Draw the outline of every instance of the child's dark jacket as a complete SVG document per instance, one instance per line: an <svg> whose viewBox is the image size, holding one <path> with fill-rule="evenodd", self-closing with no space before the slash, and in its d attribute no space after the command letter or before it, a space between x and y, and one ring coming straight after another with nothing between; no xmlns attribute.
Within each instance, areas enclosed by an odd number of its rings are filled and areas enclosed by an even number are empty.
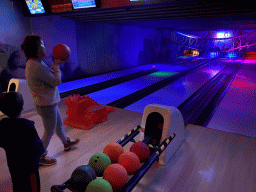
<svg viewBox="0 0 256 192"><path fill-rule="evenodd" d="M4 148L6 153L8 166L11 173L19 171L33 172L39 169L39 162L41 156L45 150L42 142L38 135L34 125L34 122L23 118L11 119L13 118L3 118L0 122L0 147Z"/></svg>

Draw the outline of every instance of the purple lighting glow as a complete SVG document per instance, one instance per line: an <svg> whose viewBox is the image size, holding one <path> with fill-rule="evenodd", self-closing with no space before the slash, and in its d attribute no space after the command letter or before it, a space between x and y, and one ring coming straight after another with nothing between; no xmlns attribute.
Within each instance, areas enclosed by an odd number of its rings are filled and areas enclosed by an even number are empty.
<svg viewBox="0 0 256 192"><path fill-rule="evenodd" d="M203 178L209 182L211 181L214 175L214 171L211 167L209 170L205 171L199 171L199 173Z"/></svg>

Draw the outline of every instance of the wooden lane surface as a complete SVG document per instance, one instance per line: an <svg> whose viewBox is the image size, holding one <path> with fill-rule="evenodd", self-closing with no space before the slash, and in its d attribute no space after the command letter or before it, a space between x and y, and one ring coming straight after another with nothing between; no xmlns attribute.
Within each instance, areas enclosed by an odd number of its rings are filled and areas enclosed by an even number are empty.
<svg viewBox="0 0 256 192"><path fill-rule="evenodd" d="M170 161L164 166L159 166L156 162L151 168L133 190L133 192L168 192L172 191L177 192L197 192L195 191L204 192L233 192L237 191L242 192L251 192L256 191L256 139L194 125L188 125L186 128L186 139ZM41 167L39 171L41 178L41 192L49 192L52 185L61 184L70 178L72 171L78 166L88 164L90 158L93 154L102 152L106 144L110 142L115 142L136 126L141 123L142 113L115 108L115 112L110 113L106 122L97 125L90 130L73 129L67 126L64 126L68 136L72 138L80 137L81 141L76 148L66 153L63 152L63 146L55 134L48 147L49 155L57 158L59 164L49 167ZM0 192L7 192L11 191L11 183L4 150L0 148ZM22 117L35 121L37 131L41 138L43 134L43 127L41 119L34 110L22 114ZM65 113L66 109L63 98L59 106L63 119L67 117ZM127 152L132 143L128 143L123 149ZM138 135L135 139L142 139L142 135Z"/></svg>

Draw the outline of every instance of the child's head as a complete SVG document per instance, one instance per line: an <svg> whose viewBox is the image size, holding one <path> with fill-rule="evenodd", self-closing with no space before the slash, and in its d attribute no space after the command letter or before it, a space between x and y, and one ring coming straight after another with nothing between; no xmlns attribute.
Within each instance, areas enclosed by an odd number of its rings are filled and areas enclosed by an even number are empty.
<svg viewBox="0 0 256 192"><path fill-rule="evenodd" d="M16 118L19 116L23 109L24 102L21 94L18 92L10 91L12 92L5 93L1 95L0 96L0 111L4 114L11 118Z"/></svg>

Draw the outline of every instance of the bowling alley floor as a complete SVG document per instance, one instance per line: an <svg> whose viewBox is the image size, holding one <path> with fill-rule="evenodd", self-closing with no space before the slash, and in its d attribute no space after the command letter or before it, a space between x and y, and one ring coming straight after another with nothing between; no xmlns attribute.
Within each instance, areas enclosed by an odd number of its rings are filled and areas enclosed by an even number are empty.
<svg viewBox="0 0 256 192"><path fill-rule="evenodd" d="M185 129L186 139L174 155L165 166L161 166L156 163L152 166L133 190L133 192L212 192L251 192L255 191L256 185L256 167L255 163L256 157L256 139L236 134L189 124ZM63 146L58 138L54 135L49 146L49 155L55 157L58 161L57 165L46 167L40 167L41 187L41 192L49 192L51 186L61 184L70 178L73 170L80 165L87 165L91 156L96 153L102 152L106 144L110 142L115 142L120 139L133 128L141 123L142 117L142 113L123 109L115 108L114 112L109 113L107 121L97 125L90 130L75 129L67 126L64 126L68 136L72 138L80 138L81 140L77 147L66 153L63 152ZM1 172L0 177L0 192L11 192L11 182L4 150L0 148L0 168ZM22 114L22 117L35 121L36 128L40 137L42 137L43 131L43 127L41 119L34 109ZM65 112L66 108L64 101L68 98L63 98L59 106L63 120L67 117ZM123 149L127 152L132 143L128 143ZM142 140L143 132L135 138Z"/></svg>
<svg viewBox="0 0 256 192"><path fill-rule="evenodd" d="M186 139L175 154L165 166L161 166L156 163L151 167L134 189L133 192L202 192L254 192L256 187L256 139L253 135L255 131L255 114L253 106L256 106L255 97L255 65L252 63L245 62L235 78L212 119L207 127L198 126L189 124L185 127ZM51 186L61 184L70 178L72 171L78 166L88 164L90 157L96 153L103 152L104 146L110 142L115 142L120 139L133 128L141 123L143 112L143 104L134 103L133 109L125 109L115 108L115 112L109 113L107 121L97 125L90 130L83 130L70 127L64 126L68 136L72 138L80 138L81 142L77 145L78 146L65 154L60 139L54 134L49 146L49 155L58 159L58 164L50 167L40 167L41 187L41 192L49 192ZM222 67L216 64L215 68L207 69L203 69L182 79L169 87L154 93L150 96L166 94L166 90L172 90L172 94L176 95L175 99L170 99L165 101L175 101L176 105L184 100L184 93L187 97L201 86L203 82L214 76ZM11 181L4 150L0 147L0 192L11 192ZM34 109L22 113L22 117L29 119L35 122L36 128L40 137L43 135L43 125L40 117ZM112 76L107 74L82 81L91 84L96 83L95 78L99 82L119 76L125 73L115 72ZM66 106L63 102L68 98L63 98L59 106L63 120L67 118L66 111ZM176 65L176 71L182 70L188 66ZM142 141L143 135L142 133L135 138ZM127 152L132 143L129 143L124 148ZM164 65L158 65L167 71L174 67L164 68ZM130 74L134 70L128 69L125 74ZM149 101L149 98L144 98L144 102ZM149 69L152 65L143 66ZM244 125L240 122L245 118ZM145 70L143 67L135 70ZM243 116L238 116L241 111ZM236 119L229 119L234 116ZM247 129L243 130L246 125ZM235 103L235 95L237 99ZM233 121L232 124L227 123Z"/></svg>

